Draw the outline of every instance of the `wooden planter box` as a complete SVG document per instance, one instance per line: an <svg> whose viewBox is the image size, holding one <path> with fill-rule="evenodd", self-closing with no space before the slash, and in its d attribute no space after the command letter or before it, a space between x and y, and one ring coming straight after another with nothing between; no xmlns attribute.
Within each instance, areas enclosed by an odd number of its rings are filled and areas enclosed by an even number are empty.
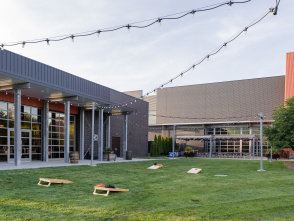
<svg viewBox="0 0 294 221"><path fill-rule="evenodd" d="M116 154L112 153L103 153L103 160L108 160L106 161L114 160L115 162L116 158Z"/></svg>

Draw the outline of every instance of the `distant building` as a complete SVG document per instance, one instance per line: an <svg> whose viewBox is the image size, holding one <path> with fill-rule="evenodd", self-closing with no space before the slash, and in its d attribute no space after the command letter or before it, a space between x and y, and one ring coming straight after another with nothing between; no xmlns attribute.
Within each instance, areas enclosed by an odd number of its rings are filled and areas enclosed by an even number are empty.
<svg viewBox="0 0 294 221"><path fill-rule="evenodd" d="M183 150L185 146L190 146L202 153L211 153L218 155L225 153L229 153L245 155L260 154L258 142L257 142L260 132L260 119L259 114L262 113L265 117L263 120L263 126L270 125L273 121L271 116L275 107L284 104L284 100L294 95L294 53L287 53L286 76L269 77L253 79L185 86L165 88L157 90L157 94L152 96L144 97L144 100L149 102L149 127L148 140L152 141L155 135L160 135L164 137L173 135L173 127L175 125L178 148ZM267 143L264 142L264 148L267 149Z"/></svg>

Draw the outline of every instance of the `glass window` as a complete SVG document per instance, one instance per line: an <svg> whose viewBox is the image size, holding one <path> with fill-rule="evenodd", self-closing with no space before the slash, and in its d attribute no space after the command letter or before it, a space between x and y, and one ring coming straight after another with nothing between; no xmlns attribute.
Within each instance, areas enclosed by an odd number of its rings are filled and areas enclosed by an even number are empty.
<svg viewBox="0 0 294 221"><path fill-rule="evenodd" d="M6 128L7 126L7 120L3 119L0 119L0 128Z"/></svg>
<svg viewBox="0 0 294 221"><path fill-rule="evenodd" d="M14 104L12 103L8 103L8 110L13 111L14 111Z"/></svg>
<svg viewBox="0 0 294 221"><path fill-rule="evenodd" d="M8 118L10 119L14 119L14 110L13 112L9 111L8 112Z"/></svg>
<svg viewBox="0 0 294 221"><path fill-rule="evenodd" d="M7 110L7 103L5 102L0 101L0 109L3 110Z"/></svg>
<svg viewBox="0 0 294 221"><path fill-rule="evenodd" d="M36 115L38 115L38 108L32 107L31 110L31 114Z"/></svg>
<svg viewBox="0 0 294 221"><path fill-rule="evenodd" d="M7 119L7 111L1 110L0 113L0 118L5 119Z"/></svg>
<svg viewBox="0 0 294 221"><path fill-rule="evenodd" d="M31 114L29 113L31 113L30 109L32 109L28 106L22 106L22 108L21 109L23 113Z"/></svg>
<svg viewBox="0 0 294 221"><path fill-rule="evenodd" d="M49 150L49 156L50 158L63 157L64 155L64 139L65 119L65 115L62 113L53 112L49 112L49 134L50 132L49 139L49 147L52 147L53 152ZM70 136L71 140L70 141L70 150L75 150L75 121L75 116L71 114L70 119ZM59 154L54 154L57 153Z"/></svg>

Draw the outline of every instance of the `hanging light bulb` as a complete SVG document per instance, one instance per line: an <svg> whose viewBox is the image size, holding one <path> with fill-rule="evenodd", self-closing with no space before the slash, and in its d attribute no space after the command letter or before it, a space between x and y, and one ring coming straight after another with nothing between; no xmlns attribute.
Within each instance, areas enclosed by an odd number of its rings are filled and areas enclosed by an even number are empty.
<svg viewBox="0 0 294 221"><path fill-rule="evenodd" d="M223 46L226 50L227 48L227 43L225 42Z"/></svg>
<svg viewBox="0 0 294 221"><path fill-rule="evenodd" d="M228 4L228 9L231 9L231 5L234 4L230 1L226 4Z"/></svg>
<svg viewBox="0 0 294 221"><path fill-rule="evenodd" d="M160 17L158 20L159 26L161 26L161 23L162 19Z"/></svg>
<svg viewBox="0 0 294 221"><path fill-rule="evenodd" d="M4 45L2 43L1 48L2 52L4 49Z"/></svg>
<svg viewBox="0 0 294 221"><path fill-rule="evenodd" d="M128 31L129 33L130 31L130 27L132 26L128 24L126 27L127 27Z"/></svg>
<svg viewBox="0 0 294 221"><path fill-rule="evenodd" d="M183 73L182 72L180 76L183 77Z"/></svg>
<svg viewBox="0 0 294 221"><path fill-rule="evenodd" d="M207 61L209 61L209 57L211 56L207 55L206 59L207 57Z"/></svg>
<svg viewBox="0 0 294 221"><path fill-rule="evenodd" d="M27 42L22 42L22 48L24 48L26 43Z"/></svg>
<svg viewBox="0 0 294 221"><path fill-rule="evenodd" d="M97 32L97 36L98 38L101 32L99 29Z"/></svg>
<svg viewBox="0 0 294 221"><path fill-rule="evenodd" d="M6 90L6 94L7 96L7 92Z"/></svg>
<svg viewBox="0 0 294 221"><path fill-rule="evenodd" d="M49 41L51 40L47 39L46 38L47 45L50 46Z"/></svg>
<svg viewBox="0 0 294 221"><path fill-rule="evenodd" d="M269 11L271 12L271 16L275 15L274 14L274 8L270 8Z"/></svg>
<svg viewBox="0 0 294 221"><path fill-rule="evenodd" d="M196 12L195 10L192 10L191 13L194 19L194 16Z"/></svg>
<svg viewBox="0 0 294 221"><path fill-rule="evenodd" d="M245 29L243 30L246 36L248 28L249 27L245 27Z"/></svg>
<svg viewBox="0 0 294 221"><path fill-rule="evenodd" d="M28 95L28 101L30 99Z"/></svg>
<svg viewBox="0 0 294 221"><path fill-rule="evenodd" d="M71 35L72 42L74 42L74 35Z"/></svg>

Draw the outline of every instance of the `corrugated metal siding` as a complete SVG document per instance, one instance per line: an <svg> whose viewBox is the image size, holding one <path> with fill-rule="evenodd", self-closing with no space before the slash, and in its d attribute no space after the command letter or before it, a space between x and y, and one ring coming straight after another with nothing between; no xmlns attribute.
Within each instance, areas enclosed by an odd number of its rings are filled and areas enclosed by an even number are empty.
<svg viewBox="0 0 294 221"><path fill-rule="evenodd" d="M110 89L101 85L92 82L57 69L41 63L5 50L0 52L0 70L1 74L18 79L28 81L28 82L46 86L66 92L74 94L78 96L85 96L97 101L102 101L109 102L110 96Z"/></svg>
<svg viewBox="0 0 294 221"><path fill-rule="evenodd" d="M284 100L285 80L285 76L280 76L274 77L216 83L169 88L162 89L157 91L157 115L170 116L174 116L184 118L199 118L186 120L178 119L157 117L157 124L170 123L195 123L211 121L215 122L219 121L221 122L230 120L246 120L241 118L243 117L256 115L261 112L270 120L272 112L276 106L283 104Z"/></svg>
<svg viewBox="0 0 294 221"><path fill-rule="evenodd" d="M285 100L292 96L294 96L294 61L294 52L290 52L292 53L287 53L286 58L286 67L285 84Z"/></svg>
<svg viewBox="0 0 294 221"><path fill-rule="evenodd" d="M133 156L138 157L147 156L148 152L148 104L149 103L137 98L135 103L134 100L135 98L130 96L126 94L120 93L114 90L110 90L110 98L111 102L118 103L133 101L132 104L128 103L128 107L136 111L134 114L128 116L128 150L132 151ZM123 156L122 150L123 146L123 125L124 117L121 115L117 116L111 116L111 137L120 137L120 156Z"/></svg>
<svg viewBox="0 0 294 221"><path fill-rule="evenodd" d="M149 104L149 111L156 111L156 95L151 95L153 96L144 97L144 101L148 102Z"/></svg>

